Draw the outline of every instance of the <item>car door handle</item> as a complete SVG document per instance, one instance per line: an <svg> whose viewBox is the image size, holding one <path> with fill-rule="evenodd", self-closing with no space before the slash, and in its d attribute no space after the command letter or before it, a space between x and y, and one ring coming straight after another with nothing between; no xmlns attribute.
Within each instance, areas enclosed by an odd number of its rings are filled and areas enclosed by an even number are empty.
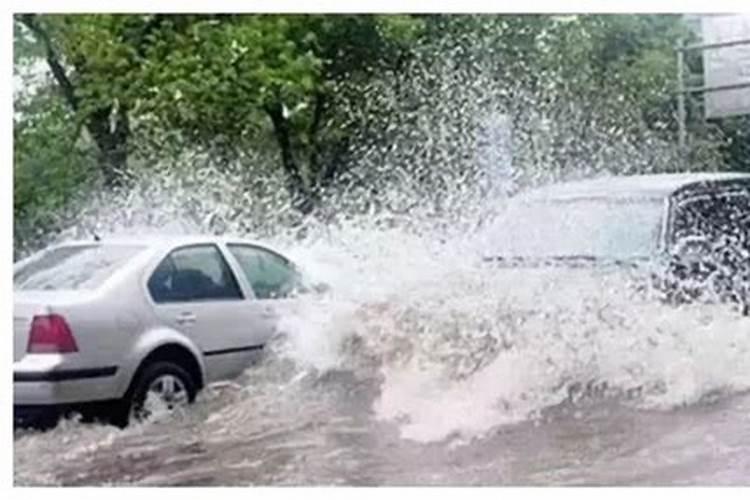
<svg viewBox="0 0 750 500"><path fill-rule="evenodd" d="M195 313L188 312L184 312L177 315L176 320L178 324L184 325L191 324L195 323L196 319Z"/></svg>
<svg viewBox="0 0 750 500"><path fill-rule="evenodd" d="M276 317L276 315L273 309L271 308L264 308L261 313L261 317L265 319L272 319Z"/></svg>

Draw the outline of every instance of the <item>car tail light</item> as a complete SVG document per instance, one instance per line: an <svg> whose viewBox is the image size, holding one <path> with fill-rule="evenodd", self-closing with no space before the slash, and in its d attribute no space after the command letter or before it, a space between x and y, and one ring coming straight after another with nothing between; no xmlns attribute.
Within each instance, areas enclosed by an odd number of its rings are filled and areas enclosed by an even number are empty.
<svg viewBox="0 0 750 500"><path fill-rule="evenodd" d="M38 315L33 318L30 331L27 353L69 353L78 351L77 345L68 324L62 316L55 314L48 315Z"/></svg>

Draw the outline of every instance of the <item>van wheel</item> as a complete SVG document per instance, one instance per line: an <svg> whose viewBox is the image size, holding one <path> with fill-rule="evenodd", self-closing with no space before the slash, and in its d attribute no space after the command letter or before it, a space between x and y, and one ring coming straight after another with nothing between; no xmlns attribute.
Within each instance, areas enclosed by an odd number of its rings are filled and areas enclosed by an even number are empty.
<svg viewBox="0 0 750 500"><path fill-rule="evenodd" d="M168 361L156 361L147 365L137 374L115 413L113 423L121 427L126 426L129 422L148 420L155 412L170 411L184 407L193 402L197 392L197 387L189 373L179 365Z"/></svg>

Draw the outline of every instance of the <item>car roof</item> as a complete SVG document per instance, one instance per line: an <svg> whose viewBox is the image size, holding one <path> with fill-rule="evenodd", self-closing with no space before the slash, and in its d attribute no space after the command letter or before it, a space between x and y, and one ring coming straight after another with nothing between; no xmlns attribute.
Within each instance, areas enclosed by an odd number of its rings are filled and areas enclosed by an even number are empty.
<svg viewBox="0 0 750 500"><path fill-rule="evenodd" d="M634 198L664 198L678 190L692 184L728 181L740 179L750 179L750 174L735 172L712 173L708 172L694 173L655 174L621 176L610 176L584 180L551 184L519 194L517 198L529 201L533 201L549 199L566 200L585 198L604 198L611 197Z"/></svg>
<svg viewBox="0 0 750 500"><path fill-rule="evenodd" d="M60 243L61 246L86 245L97 244L128 245L137 245L152 248L169 248L187 245L205 243L238 243L258 246L275 251L272 247L264 243L257 241L241 237L205 235L151 235L147 234L142 236L119 236L109 237L105 235L96 237L92 236L91 240L71 240Z"/></svg>

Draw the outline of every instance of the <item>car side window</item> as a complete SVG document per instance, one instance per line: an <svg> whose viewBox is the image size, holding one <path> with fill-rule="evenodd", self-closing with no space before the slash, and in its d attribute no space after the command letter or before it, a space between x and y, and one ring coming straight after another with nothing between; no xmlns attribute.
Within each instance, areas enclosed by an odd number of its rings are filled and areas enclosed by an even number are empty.
<svg viewBox="0 0 750 500"><path fill-rule="evenodd" d="M302 289L301 275L287 260L276 254L256 246L234 244L229 244L228 248L240 265L257 298L262 299L285 298Z"/></svg>
<svg viewBox="0 0 750 500"><path fill-rule="evenodd" d="M235 277L216 245L196 245L176 249L166 256L153 272L148 282L149 291L155 303L183 302L209 300L243 299L243 297Z"/></svg>
<svg viewBox="0 0 750 500"><path fill-rule="evenodd" d="M745 191L735 193L726 193L710 196L700 196L680 204L676 210L673 228L673 242L688 237L704 237L708 243L716 243L723 238L729 238L747 244L747 233L750 220L750 198Z"/></svg>

